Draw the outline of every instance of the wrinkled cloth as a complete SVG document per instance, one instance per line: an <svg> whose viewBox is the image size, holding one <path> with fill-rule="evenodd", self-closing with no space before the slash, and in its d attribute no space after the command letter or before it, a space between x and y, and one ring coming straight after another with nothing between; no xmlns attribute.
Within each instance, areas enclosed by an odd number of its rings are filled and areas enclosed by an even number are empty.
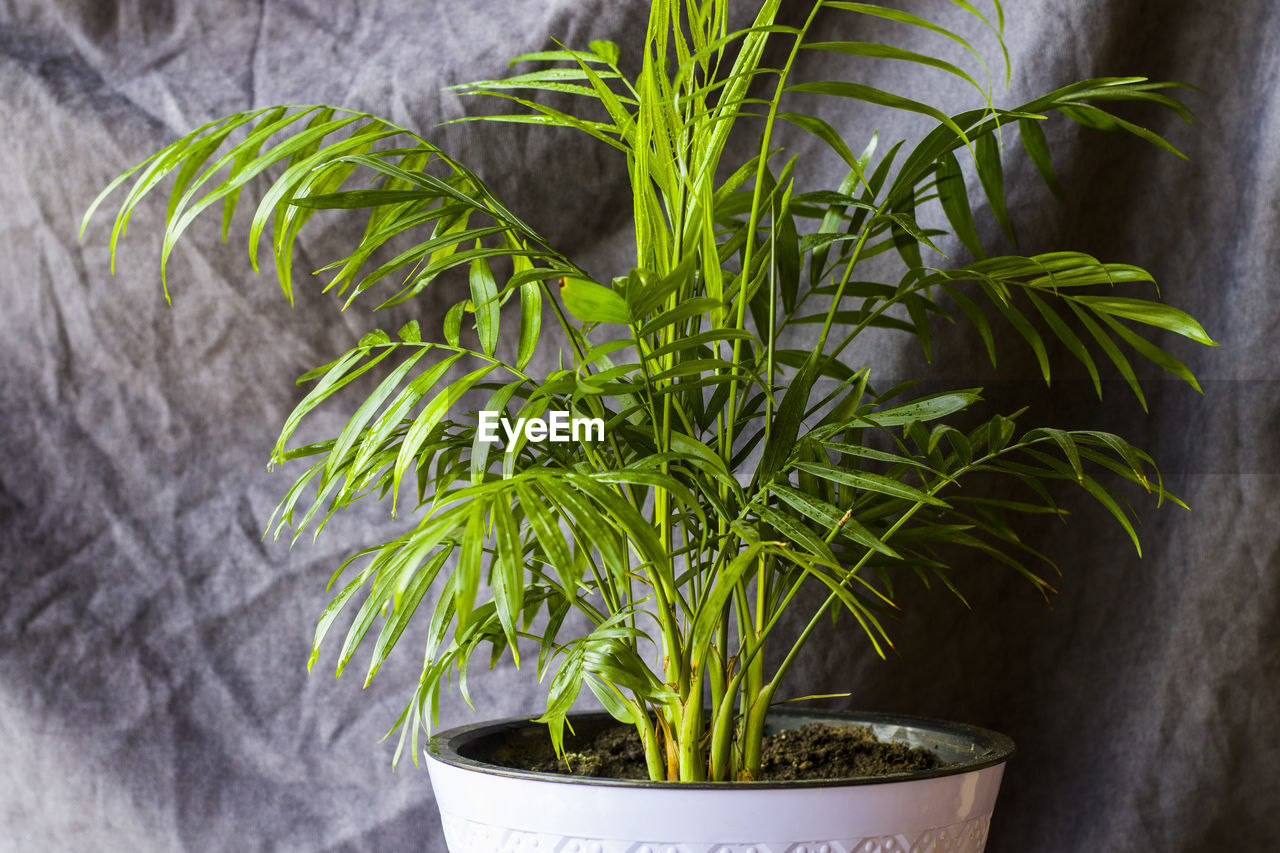
<svg viewBox="0 0 1280 853"><path fill-rule="evenodd" d="M383 506L339 515L316 544L263 541L262 529L289 476L263 470L276 430L299 397L295 377L347 350L363 332L417 316L432 333L467 283L445 279L400 313L376 317L304 285L290 308L270 275L248 272L244 218L221 245L216 213L191 228L169 263L170 308L156 274L165 203L158 197L136 210L115 276L108 273L109 214L76 240L81 213L108 179L192 127L229 112L279 103L329 103L372 111L422 131L471 167L551 241L605 280L631 267L625 166L611 149L567 131L439 122L491 108L444 90L448 84L502 75L514 54L595 39L636 40L647 16L643 2L261 0L7 0L0 16L0 851L443 851L428 775L407 761L391 773L392 743L379 743L416 684L424 626L413 626L377 681L361 691L361 672L335 681L333 640L310 676L305 667L328 576L348 553L389 537ZM883 662L849 624L821 635L798 665L789 695L853 692L831 706L916 713L1003 730L1017 741L988 844L993 853L1280 850L1280 509L1280 301L1275 292L1280 180L1280 6L1256 0L1023 0L1006 4L1014 77L999 101L1010 106L1083 76L1136 74L1197 84L1184 94L1203 122L1188 128L1168 114L1139 114L1189 155L1188 163L1143 143L1054 121L1049 130L1065 201L1056 203L1012 144L1005 175L1023 252L1071 248L1152 269L1165 299L1200 318L1221 349L1160 339L1202 378L1203 396L1152 369L1145 416L1113 373L1100 405L1065 351L1053 353L1062 372L1046 390L1030 352L1009 332L993 368L972 328L936 326L934 366L904 337L880 336L848 358L874 362L877 383L924 377L983 388L994 412L1029 406L1034 423L1115 429L1152 452L1191 513L1132 496L1141 513L1142 558L1103 510L1069 497L1070 524L1033 520L1021 532L1061 567L1051 608L1013 572L973 558L956 571L969 605L903 581L904 614L890 626L898 648ZM963 84L914 67L865 65L806 55L799 76L816 80L856 73L869 84L958 110L973 103ZM477 712L449 693L441 724L538 712L542 689L507 663L471 678ZM872 132L918 138L921 126L850 104L825 104L824 114L858 151ZM300 268L315 268L339 256L359 233L340 215L310 225L299 242ZM829 15L817 24L834 38L888 39L918 49L943 50L932 37ZM806 189L837 187L841 163L807 138L787 142L810 156L798 174ZM987 46L992 44L949 3L912 2ZM978 206L983 236L998 240L990 214ZM341 425L333 411L315 429Z"/></svg>

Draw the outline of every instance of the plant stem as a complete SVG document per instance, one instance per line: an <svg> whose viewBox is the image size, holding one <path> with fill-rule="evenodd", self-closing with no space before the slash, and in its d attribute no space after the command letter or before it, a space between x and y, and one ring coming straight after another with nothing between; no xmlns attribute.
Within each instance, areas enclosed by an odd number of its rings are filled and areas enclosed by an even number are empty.
<svg viewBox="0 0 1280 853"><path fill-rule="evenodd" d="M746 781L762 779L762 755L764 731L776 686L770 683L753 692L745 694L750 700L745 719L743 738L743 758L739 776Z"/></svg>
<svg viewBox="0 0 1280 853"><path fill-rule="evenodd" d="M637 702L632 709L636 719L636 725L640 735L645 757L647 770L651 781L662 781L665 777L665 767L662 747L654 724L642 702Z"/></svg>
<svg viewBox="0 0 1280 853"><path fill-rule="evenodd" d="M795 38L789 57L779 73L779 79L770 106L759 148L759 158L753 193L751 213L748 221L738 296L738 314L735 327L742 330L745 326L745 317L747 304L746 291L750 283L752 254L755 246L755 232L760 221L762 192L767 165L769 148L782 94L786 86L786 82L804 39L823 3L819 2L814 4L804 24ZM737 409L738 380L734 376L730 381L730 387L726 411L728 415L726 433L721 447L727 461L731 460ZM741 339L736 339L732 346L732 363L737 364L741 357ZM772 25L773 17L767 22Z"/></svg>

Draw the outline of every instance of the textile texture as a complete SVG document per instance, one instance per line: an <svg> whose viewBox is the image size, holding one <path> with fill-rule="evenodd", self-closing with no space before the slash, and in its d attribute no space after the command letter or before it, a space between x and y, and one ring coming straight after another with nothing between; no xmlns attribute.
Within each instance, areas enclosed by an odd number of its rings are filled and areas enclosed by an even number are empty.
<svg viewBox="0 0 1280 853"><path fill-rule="evenodd" d="M245 262L246 217L221 244L216 212L193 225L170 260L168 307L157 274L164 203L159 197L134 213L114 277L108 270L109 217L99 216L78 243L79 216L107 180L191 128L230 112L279 103L327 103L371 111L417 129L483 176L506 203L603 281L632 267L625 163L588 137L536 127L438 123L488 108L444 89L451 83L502 76L512 55L601 37L624 43L623 63L634 61L648 9L636 0L483 0L447 5L436 0L8 0L0 4L0 724L0 851L443 851L427 773L407 761L391 772L392 743L379 743L416 684L426 626L413 626L373 686L333 677L334 647L308 676L305 664L329 575L349 553L389 537L384 506L337 516L316 544L263 541L262 529L289 476L263 470L280 424L301 395L293 380L347 350L362 333L417 317L431 334L468 285L452 278L387 317L340 305L307 282L290 308L268 270L253 276ZM1013 144L1005 175L1023 253L1068 248L1152 269L1164 298L1200 319L1221 349L1160 339L1202 379L1204 396L1152 368L1145 415L1114 373L1100 404L1065 350L1051 353L1062 372L1047 390L1028 348L1006 334L994 369L973 329L936 327L932 367L905 336L878 336L848 359L874 365L877 384L927 377L956 386L984 386L992 411L1028 410L1035 424L1113 429L1151 452L1192 513L1132 496L1141 513L1142 557L1103 510L1067 495L1071 523L1034 522L1020 532L1062 568L1050 607L1013 571L972 559L956 576L969 604L906 584L893 653L883 662L848 624L823 634L799 665L790 695L852 692L831 705L955 719L1007 732L1018 744L992 828L992 853L1280 850L1280 510L1280 312L1274 260L1280 252L1280 5L1259 0L1020 0L1006 3L1013 78L998 100L1008 106L1086 76L1129 74L1187 81L1196 127L1155 112L1133 112L1189 154L1189 163L1137 140L1054 121L1048 128L1065 200L1056 202ZM907 65L866 65L818 55L803 57L802 79L849 77L956 111L973 106L971 89ZM441 725L538 712L543 689L507 661L470 679L476 712L449 693ZM824 115L859 151L869 136L917 139L923 128L857 105L826 103ZM327 216L298 241L301 268L338 259L359 235L353 220ZM817 25L837 36L942 51L942 41L832 14ZM806 189L837 188L842 164L809 140L787 137L788 149L810 155L798 177ZM989 38L943 0L898 4L963 29L1000 64ZM984 237L997 238L990 212L976 211ZM335 410L315 428L339 426Z"/></svg>

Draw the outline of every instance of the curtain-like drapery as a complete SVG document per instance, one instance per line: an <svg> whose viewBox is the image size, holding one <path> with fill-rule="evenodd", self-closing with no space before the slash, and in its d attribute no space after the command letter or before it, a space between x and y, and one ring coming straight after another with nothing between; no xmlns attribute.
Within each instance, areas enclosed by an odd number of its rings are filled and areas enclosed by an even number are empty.
<svg viewBox="0 0 1280 853"><path fill-rule="evenodd" d="M169 267L173 306L166 307L157 276L162 201L136 212L115 277L109 275L105 217L76 242L80 214L109 178L195 125L232 111L278 103L323 102L369 110L422 130L485 177L512 207L601 278L630 268L624 164L589 138L528 127L435 124L486 108L443 90L448 84L501 75L513 54L603 37L626 43L644 28L643 2L322 0L8 0L0 12L0 851L443 851L427 775L407 762L391 773L391 746L377 741L398 715L417 676L422 629L412 630L373 687L332 679L333 649L308 677L304 663L329 574L348 553L387 535L382 507L335 518L317 545L264 542L260 533L287 476L263 471L276 429L297 399L296 376L343 353L362 332L416 315L432 331L466 282L446 283L391 318L348 309L309 286L289 308L270 275L248 272L243 223L222 246L215 217L193 227ZM1186 128L1167 115L1141 114L1190 156L1189 163L1135 140L1056 123L1048 129L1065 198L1059 205L1013 149L1005 167L1023 252L1071 248L1153 270L1165 299L1200 318L1221 349L1167 342L1200 375L1205 394L1152 374L1145 415L1120 381L1108 381L1103 404L1069 368L1046 390L1030 353L1009 336L993 369L971 330L937 329L935 365L889 334L851 357L874 360L877 382L926 377L986 388L991 407L1057 426L1114 428L1153 453L1192 512L1142 505L1142 558L1106 514L1080 503L1071 524L1032 523L1024 537L1061 567L1051 608L1011 571L973 561L957 576L970 608L943 594L904 587L906 612L893 626L898 652L881 662L852 629L824 634L793 684L799 693L853 692L833 705L953 718L1005 731L1019 743L992 829L991 852L1280 850L1280 393L1280 315L1275 258L1280 255L1280 6L1260 0L1021 0L1006 3L1014 76L999 100L1008 106L1086 75L1142 75L1197 84L1186 96L1202 123ZM965 89L918 70L813 57L801 72L818 80L845 74L958 112ZM539 711L540 688L506 664L470 679L478 712L452 697L441 724ZM861 108L833 104L825 115L858 149L875 130L886 140L919 133ZM350 244L352 223L337 216L299 242L304 266L321 267ZM812 157L799 174L813 190L838 184L839 161L795 139ZM963 27L963 14L942 0L911 0L909 7ZM861 23L867 41L889 34ZM818 26L851 32L835 18Z"/></svg>

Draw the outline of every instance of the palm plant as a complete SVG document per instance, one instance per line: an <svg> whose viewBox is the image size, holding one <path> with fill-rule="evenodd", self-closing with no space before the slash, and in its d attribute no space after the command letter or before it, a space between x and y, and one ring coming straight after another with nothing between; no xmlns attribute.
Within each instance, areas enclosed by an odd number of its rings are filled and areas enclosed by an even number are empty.
<svg viewBox="0 0 1280 853"><path fill-rule="evenodd" d="M1029 346L1048 382L1052 338L1083 365L1101 398L1100 362L1110 362L1142 401L1130 350L1196 386L1189 369L1142 334L1164 329L1208 345L1214 343L1188 314L1127 290L1154 284L1145 270L1072 252L992 256L979 239L962 161L972 168L991 213L1012 240L1000 155L1014 138L1057 194L1043 123L1056 114L1095 129L1125 132L1179 153L1161 137L1110 112L1113 102L1145 102L1190 118L1167 84L1134 77L1085 79L1008 110L995 106L983 57L959 34L913 14L867 3L818 0L798 27L778 23L781 0L764 0L749 28L731 31L727 0L652 0L639 71L626 73L612 42L518 56L537 70L457 88L515 104L517 113L476 118L574 128L617 150L628 171L634 206L635 266L609 281L596 281L493 195L479 176L413 131L372 115L324 106L282 106L237 113L198 128L118 177L89 208L131 180L111 236L112 255L136 204L171 176L160 268L195 217L220 202L224 237L246 183L271 175L248 230L253 269L267 231L281 289L293 300L293 242L318 209L364 210L364 231L352 253L326 266L328 290L346 300L376 298L379 309L411 302L449 270L467 269L470 295L450 308L439 336L426 338L417 322L363 336L348 353L300 378L311 389L284 423L271 463L308 460L268 528L318 532L333 513L371 494L410 519L394 537L354 554L333 576L346 580L319 620L310 662L348 605L357 609L338 657L339 676L366 639L373 644L366 685L427 600L429 629L420 682L398 722L397 758L436 714L442 684L457 672L464 697L469 662L478 649L534 660L538 679L550 678L544 721L560 750L568 714L585 684L611 714L640 733L651 778L691 781L759 778L764 723L798 654L827 616L844 610L883 656L898 572L959 593L947 561L966 548L1009 566L1047 593L1043 557L1018 541L1007 520L1021 514L1062 514L1049 487L1055 480L1079 484L1137 540L1129 511L1114 489L1127 481L1170 500L1148 455L1111 433L1019 427L1014 414L971 425L980 388L909 398L908 387L873 389L871 365L848 365L841 358L864 331L882 328L916 336L928 356L934 319L968 320L996 359L995 336L1007 323ZM798 57L811 50L927 66L971 84L981 102L956 114L855 82L794 80ZM915 146L851 148L822 117L785 108L794 93L857 101L930 118L934 126ZM977 61L977 77L947 59L886 44L813 39L818 16L864 16L937 33ZM497 452L477 435L478 410L531 419L556 409L605 421L604 440L567 444L511 439ZM784 122L820 139L848 171L837 186L803 189L777 141ZM357 380L373 386L335 438L291 447L302 420ZM906 268L895 281L862 281L865 261L895 251ZM976 477L1005 477L1024 494L999 500L961 489ZM945 267L937 243L951 235L973 260ZM916 211L937 201L950 231L921 226ZM1001 36L1004 16L950 0ZM730 138L746 136L755 155L741 163L726 159ZM812 584L825 594L796 624L799 591ZM544 91L583 106L570 113L536 99ZM811 349L783 348L797 330L810 330ZM515 314L518 305L515 347L500 346Z"/></svg>

